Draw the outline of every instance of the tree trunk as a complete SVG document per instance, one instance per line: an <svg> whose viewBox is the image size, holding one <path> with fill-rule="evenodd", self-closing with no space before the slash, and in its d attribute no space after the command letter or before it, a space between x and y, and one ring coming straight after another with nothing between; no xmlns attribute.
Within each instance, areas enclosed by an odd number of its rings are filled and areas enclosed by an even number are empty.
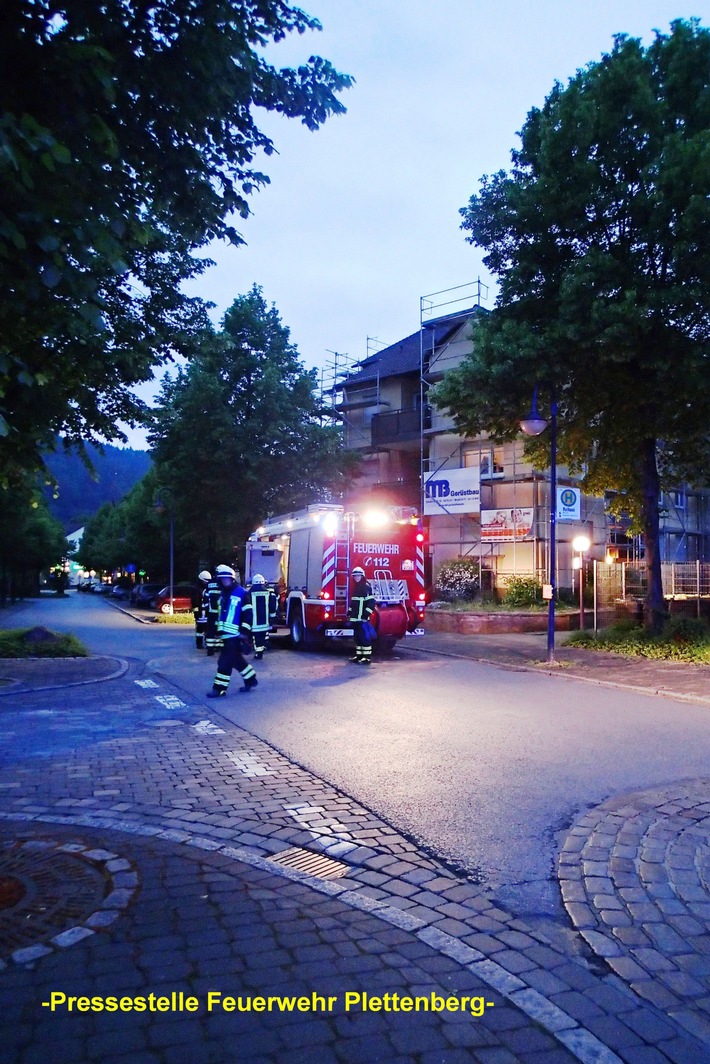
<svg viewBox="0 0 710 1064"><path fill-rule="evenodd" d="M649 439L644 442L642 449L642 482L643 508L642 513L645 548L645 562L647 574L647 586L645 620L646 627L655 632L660 631L667 616L662 586L659 532L659 512L660 482L656 458L656 439Z"/></svg>

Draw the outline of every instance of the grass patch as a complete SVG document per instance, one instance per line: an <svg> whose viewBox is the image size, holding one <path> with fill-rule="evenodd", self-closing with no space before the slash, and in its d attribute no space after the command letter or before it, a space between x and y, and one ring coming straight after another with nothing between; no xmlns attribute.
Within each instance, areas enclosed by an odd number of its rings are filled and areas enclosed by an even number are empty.
<svg viewBox="0 0 710 1064"><path fill-rule="evenodd" d="M158 613L154 618L154 622L162 624L187 624L194 625L194 615L190 612L179 612L181 613L167 614Z"/></svg>
<svg viewBox="0 0 710 1064"><path fill-rule="evenodd" d="M59 657L89 657L89 652L85 645L75 636L71 634L48 633L49 638L32 641L27 639L27 635L35 629L25 629L0 630L0 658L27 658L40 657L44 658Z"/></svg>
<svg viewBox="0 0 710 1064"><path fill-rule="evenodd" d="M473 602L469 599L458 599L449 602L435 601L428 605L426 609L441 610L454 612L477 613L506 613L515 614L546 613L550 607L546 601L526 606L512 606L507 601L499 602L487 600ZM576 608L556 603L556 613L577 612Z"/></svg>
<svg viewBox="0 0 710 1064"><path fill-rule="evenodd" d="M678 661L710 665L710 628L705 622L689 618L675 618L668 621L660 634L653 634L630 621L624 621L597 633L584 631L573 633L564 644L598 650L605 650L627 655L644 657L649 659Z"/></svg>

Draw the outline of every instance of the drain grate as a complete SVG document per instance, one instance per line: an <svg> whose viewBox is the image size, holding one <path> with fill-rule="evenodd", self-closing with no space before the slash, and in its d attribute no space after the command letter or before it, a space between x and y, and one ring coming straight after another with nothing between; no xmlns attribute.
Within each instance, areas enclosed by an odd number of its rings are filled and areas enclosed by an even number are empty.
<svg viewBox="0 0 710 1064"><path fill-rule="evenodd" d="M342 877L349 871L349 867L344 863L299 847L292 847L268 859L274 863L297 870L322 879L332 879Z"/></svg>

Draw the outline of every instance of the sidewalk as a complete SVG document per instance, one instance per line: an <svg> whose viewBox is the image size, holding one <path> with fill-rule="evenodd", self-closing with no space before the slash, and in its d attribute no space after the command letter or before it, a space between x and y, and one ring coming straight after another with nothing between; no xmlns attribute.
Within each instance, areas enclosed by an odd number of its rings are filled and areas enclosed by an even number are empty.
<svg viewBox="0 0 710 1064"><path fill-rule="evenodd" d="M710 1035L705 1028L708 898L690 848L706 847L710 794L702 786L597 809L573 827L559 861L563 896L581 937L572 956L493 904L479 885L455 875L369 811L201 703L187 704L171 685L115 658L55 661L50 695L46 672L33 678L26 662L0 662L0 676L23 683L0 700L4 739L25 726L36 744L19 758L11 740L0 745L0 1004L7 1019L4 1050L7 1061L105 1062L298 1061L395 1061L557 1064L577 1060L596 1064L710 1061ZM480 638L427 636L404 653L444 653L497 660L511 668L536 668L537 637ZM126 1012L66 1011L70 998L131 998ZM99 714L120 716L127 726L99 743L86 726ZM576 668L602 683L613 665L580 661L557 671L563 681ZM41 729L46 718L59 745L52 752ZM682 913L672 903L681 884L687 895ZM662 854L674 842L669 879ZM290 1011L286 997L305 999Z"/></svg>
<svg viewBox="0 0 710 1064"><path fill-rule="evenodd" d="M405 651L448 655L490 662L508 667L525 668L565 677L638 689L646 693L659 694L710 705L710 665L698 665L624 656L604 651L597 651L565 645L565 634L557 633L555 654L556 666L547 664L547 633L504 635L464 635L437 633L428 633L422 637L412 637L402 645Z"/></svg>

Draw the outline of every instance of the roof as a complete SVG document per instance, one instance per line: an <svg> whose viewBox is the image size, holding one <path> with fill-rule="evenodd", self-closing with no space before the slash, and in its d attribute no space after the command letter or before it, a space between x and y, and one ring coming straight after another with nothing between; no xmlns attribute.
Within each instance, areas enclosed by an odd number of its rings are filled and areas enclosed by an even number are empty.
<svg viewBox="0 0 710 1064"><path fill-rule="evenodd" d="M374 380L398 376L412 372L420 373L422 330L425 336L424 342L427 350L431 349L433 332L433 346L437 347L449 340L465 321L483 308L476 306L467 310L422 323L422 329L379 351L358 363L358 368L344 379L343 384L348 388Z"/></svg>

